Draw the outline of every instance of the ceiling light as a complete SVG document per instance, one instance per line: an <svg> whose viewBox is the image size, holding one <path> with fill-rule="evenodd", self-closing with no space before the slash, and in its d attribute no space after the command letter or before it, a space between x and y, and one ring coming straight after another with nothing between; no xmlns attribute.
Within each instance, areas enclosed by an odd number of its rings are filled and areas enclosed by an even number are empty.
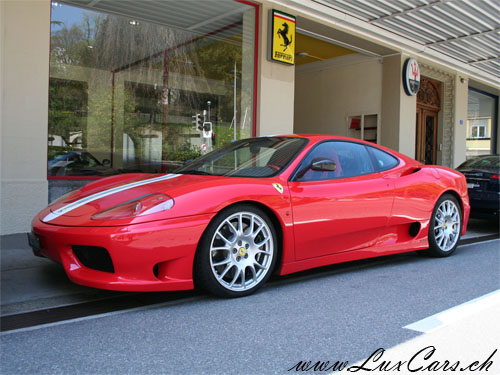
<svg viewBox="0 0 500 375"><path fill-rule="evenodd" d="M315 59L321 61L325 60L326 59L316 56L312 55L306 52L300 52L296 54L301 58L305 58L307 57Z"/></svg>

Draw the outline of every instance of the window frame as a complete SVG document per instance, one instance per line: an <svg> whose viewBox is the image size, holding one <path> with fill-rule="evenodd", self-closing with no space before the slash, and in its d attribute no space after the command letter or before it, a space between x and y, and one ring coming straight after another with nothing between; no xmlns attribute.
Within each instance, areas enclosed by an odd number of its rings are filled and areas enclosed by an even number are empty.
<svg viewBox="0 0 500 375"><path fill-rule="evenodd" d="M498 154L497 150L498 144L498 128L499 106L499 96L468 85L468 92L472 91L489 97L493 99L493 111L491 119L491 131L489 139L490 139L490 154ZM482 140L485 138L479 138ZM466 148L466 154L467 152L467 146Z"/></svg>
<svg viewBox="0 0 500 375"><path fill-rule="evenodd" d="M489 139L491 138L487 136L487 132L489 125L489 120L492 118L478 118L474 119L469 119L469 127L470 131L469 138L474 140L478 139L480 140L485 139ZM474 130L475 129L477 129L477 136L473 136ZM484 133L483 137L480 134L480 130L483 129ZM482 122L484 121L487 123L482 123L474 124L474 122Z"/></svg>
<svg viewBox="0 0 500 375"><path fill-rule="evenodd" d="M401 164L401 160L395 156L381 149L367 144L362 142L358 142L349 140L339 139L329 139L327 140L323 140L315 144L304 156L301 161L297 166L290 176L289 182L297 182L304 183L315 182L336 181L349 179L363 176L372 175L394 169ZM304 161L315 151L317 147L325 143L342 143L347 143L354 144L362 146L366 149L369 156L370 162L372 166L374 171L369 173L361 174L355 176L332 178L321 180L309 180L303 181L297 180L297 174L301 171L304 166ZM395 158L398 162L396 165L386 170L380 170L370 149L371 148L375 148Z"/></svg>
<svg viewBox="0 0 500 375"><path fill-rule="evenodd" d="M253 114L252 137L256 137L257 129L257 116L258 86L259 58L259 48L260 18L261 4L247 0L232 0L232 1L244 4L253 7L255 11L254 38L253 74L253 96L252 94L253 102L252 106ZM49 145L47 141L46 146L46 172L47 180L98 180L109 176L56 176L50 175L48 165ZM49 129L47 129L47 140L49 136ZM209 33L201 37L213 35ZM50 28L49 33L50 38L52 32ZM47 73L50 80L50 72ZM66 5L77 7L71 4ZM115 175L123 174L122 172ZM89 9L84 7L83 9ZM51 15L51 21L52 19L52 13Z"/></svg>

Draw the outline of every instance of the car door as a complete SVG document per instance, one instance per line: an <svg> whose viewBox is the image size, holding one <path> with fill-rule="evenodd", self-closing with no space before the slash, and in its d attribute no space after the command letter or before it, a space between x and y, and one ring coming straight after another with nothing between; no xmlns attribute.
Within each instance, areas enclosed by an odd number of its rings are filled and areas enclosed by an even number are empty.
<svg viewBox="0 0 500 375"><path fill-rule="evenodd" d="M296 253L296 260L300 260L368 247L374 245L382 232L382 228L386 226L391 213L393 202L393 181L383 177L368 147L359 143L343 141L328 141L319 144L306 156L289 183L292 204ZM336 163L336 170L328 172L312 170L310 166L313 160L327 159Z"/></svg>

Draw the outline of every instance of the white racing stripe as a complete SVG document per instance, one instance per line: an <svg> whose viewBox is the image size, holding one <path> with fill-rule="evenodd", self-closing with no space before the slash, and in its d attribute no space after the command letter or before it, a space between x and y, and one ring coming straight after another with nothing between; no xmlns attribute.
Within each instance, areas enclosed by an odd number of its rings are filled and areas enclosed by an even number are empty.
<svg viewBox="0 0 500 375"><path fill-rule="evenodd" d="M48 222L62 215L86 204L101 198L120 192L140 186L175 178L180 176L180 174L169 174L162 176L153 178L135 182L127 184L99 192L84 198L62 207L55 211L50 213L41 220L44 222Z"/></svg>

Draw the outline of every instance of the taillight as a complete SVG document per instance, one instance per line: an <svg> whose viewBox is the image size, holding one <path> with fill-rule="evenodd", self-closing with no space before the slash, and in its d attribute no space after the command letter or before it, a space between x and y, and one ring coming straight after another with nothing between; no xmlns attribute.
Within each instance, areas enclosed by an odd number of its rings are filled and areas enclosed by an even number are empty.
<svg viewBox="0 0 500 375"><path fill-rule="evenodd" d="M498 174L492 174L490 177L490 178L499 180L500 179L500 175Z"/></svg>

